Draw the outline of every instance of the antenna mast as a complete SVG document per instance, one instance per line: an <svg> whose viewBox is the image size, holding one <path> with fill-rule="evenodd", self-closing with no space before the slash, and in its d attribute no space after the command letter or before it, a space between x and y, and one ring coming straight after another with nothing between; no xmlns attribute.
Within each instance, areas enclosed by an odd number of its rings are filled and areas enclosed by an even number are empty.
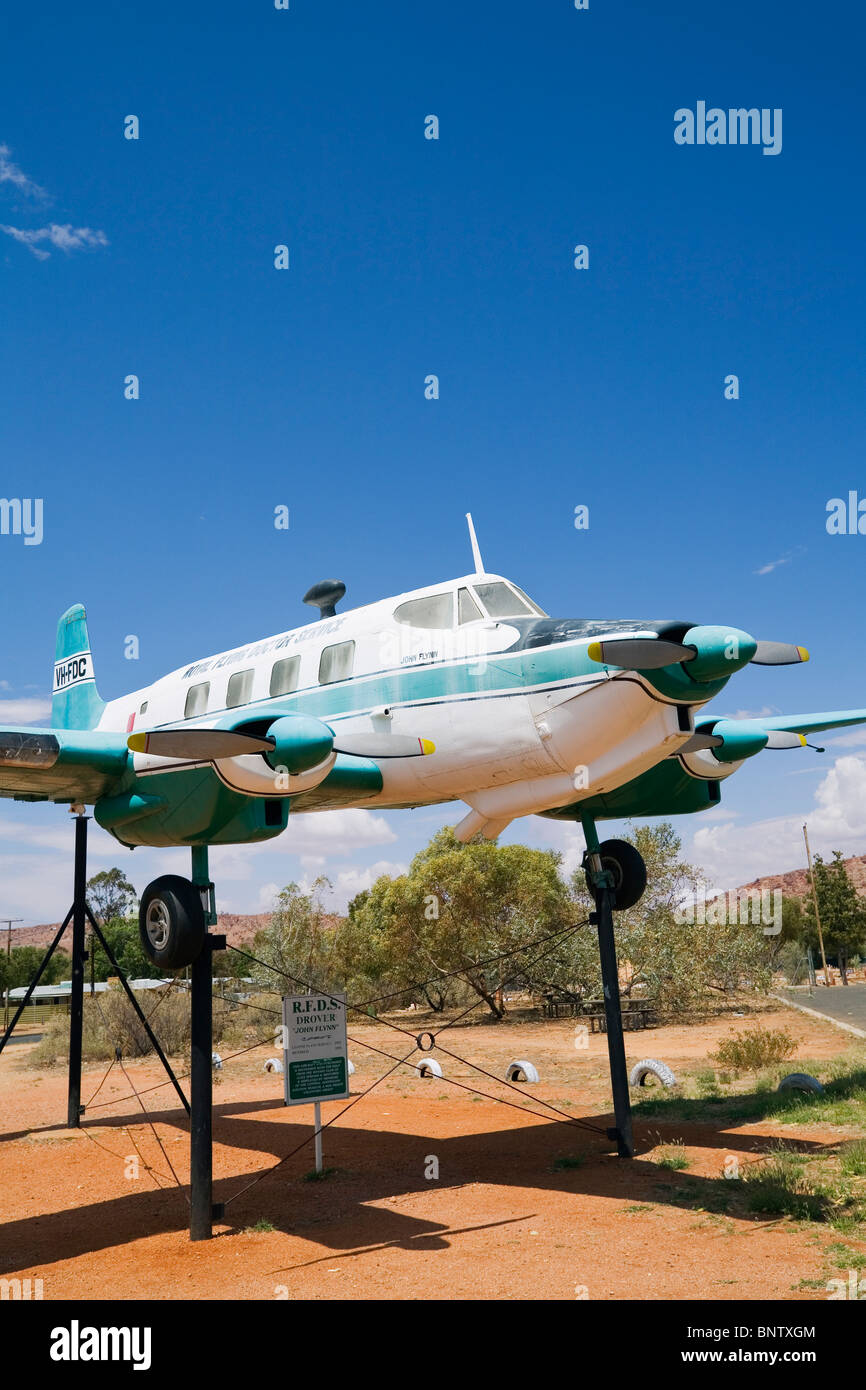
<svg viewBox="0 0 866 1390"><path fill-rule="evenodd" d="M476 535L471 513L465 513L468 525L475 569L475 574L480 574L484 573L484 567Z"/></svg>

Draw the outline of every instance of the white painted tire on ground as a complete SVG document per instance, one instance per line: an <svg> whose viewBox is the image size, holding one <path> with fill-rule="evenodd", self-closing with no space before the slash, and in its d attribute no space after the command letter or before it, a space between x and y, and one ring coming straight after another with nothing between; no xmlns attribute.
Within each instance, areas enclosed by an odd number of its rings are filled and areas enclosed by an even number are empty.
<svg viewBox="0 0 866 1390"><path fill-rule="evenodd" d="M443 1075L441 1064L434 1058L430 1057L422 1057L414 1067L419 1077L435 1076L441 1078Z"/></svg>
<svg viewBox="0 0 866 1390"><path fill-rule="evenodd" d="M539 1079L538 1071L532 1063L524 1059L519 1059L510 1062L506 1070L506 1080L513 1082L525 1081L527 1083L537 1083Z"/></svg>
<svg viewBox="0 0 866 1390"><path fill-rule="evenodd" d="M783 1078L777 1088L779 1092L790 1090L808 1094L824 1095L824 1089L821 1083L813 1076L803 1073L792 1073Z"/></svg>
<svg viewBox="0 0 866 1390"><path fill-rule="evenodd" d="M277 1058L268 1058L264 1064L264 1071L271 1073L283 1073L284 1069L283 1062Z"/></svg>
<svg viewBox="0 0 866 1390"><path fill-rule="evenodd" d="M632 1087L644 1086L648 1076L653 1076L665 1087L673 1087L676 1083L676 1077L672 1070L664 1063L656 1059L646 1058L635 1064L631 1071L629 1080Z"/></svg>

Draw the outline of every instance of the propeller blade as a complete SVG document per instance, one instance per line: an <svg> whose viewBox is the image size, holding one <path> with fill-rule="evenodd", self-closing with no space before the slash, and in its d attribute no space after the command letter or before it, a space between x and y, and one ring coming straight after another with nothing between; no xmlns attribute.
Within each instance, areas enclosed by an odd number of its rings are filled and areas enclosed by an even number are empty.
<svg viewBox="0 0 866 1390"><path fill-rule="evenodd" d="M656 669L694 659L697 654L696 648L658 638L612 638L590 643L587 650L590 659L599 663L613 665L629 670L645 670Z"/></svg>
<svg viewBox="0 0 866 1390"><path fill-rule="evenodd" d="M334 750L347 755L376 759L413 757L432 754L435 750L435 746L430 740L408 736L373 733L335 735Z"/></svg>
<svg viewBox="0 0 866 1390"><path fill-rule="evenodd" d="M130 734L126 744L131 751L166 757L184 758L197 761L210 761L249 754L269 752L274 748L273 740L245 733L212 728L194 729L167 729Z"/></svg>
<svg viewBox="0 0 866 1390"><path fill-rule="evenodd" d="M724 739L720 736L709 733L698 733L692 735L690 739L669 756L676 757L702 750L718 748L724 745Z"/></svg>
<svg viewBox="0 0 866 1390"><path fill-rule="evenodd" d="M769 749L787 749L807 746L806 737L796 732L776 731L770 731L765 747Z"/></svg>
<svg viewBox="0 0 866 1390"><path fill-rule="evenodd" d="M806 662L810 659L808 650L804 647L791 644L765 641L758 641L756 653L751 659L752 664L765 665L785 665Z"/></svg>

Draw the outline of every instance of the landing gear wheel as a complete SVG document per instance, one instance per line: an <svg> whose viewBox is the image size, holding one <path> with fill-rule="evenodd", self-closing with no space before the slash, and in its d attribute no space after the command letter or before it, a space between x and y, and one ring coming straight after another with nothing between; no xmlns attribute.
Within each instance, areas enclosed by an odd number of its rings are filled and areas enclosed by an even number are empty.
<svg viewBox="0 0 866 1390"><path fill-rule="evenodd" d="M206 925L199 890L188 880L176 875L165 875L150 883L142 895L139 912L140 938L144 952L153 965L162 970L174 971L182 969L191 964L201 952L206 934Z"/></svg>
<svg viewBox="0 0 866 1390"><path fill-rule="evenodd" d="M613 908L621 911L636 905L646 888L647 876L645 862L637 849L627 841L612 839L601 843L599 849L603 869L611 875L614 897ZM588 870L586 876L588 889L593 893L593 884Z"/></svg>

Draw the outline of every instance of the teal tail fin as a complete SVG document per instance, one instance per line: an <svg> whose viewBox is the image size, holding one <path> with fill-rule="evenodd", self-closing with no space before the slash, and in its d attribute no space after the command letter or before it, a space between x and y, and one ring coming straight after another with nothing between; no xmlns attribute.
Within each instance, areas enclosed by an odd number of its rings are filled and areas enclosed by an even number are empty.
<svg viewBox="0 0 866 1390"><path fill-rule="evenodd" d="M60 618L57 631L52 704L52 727L82 730L95 728L105 707L96 688L84 607L78 604L69 608Z"/></svg>

